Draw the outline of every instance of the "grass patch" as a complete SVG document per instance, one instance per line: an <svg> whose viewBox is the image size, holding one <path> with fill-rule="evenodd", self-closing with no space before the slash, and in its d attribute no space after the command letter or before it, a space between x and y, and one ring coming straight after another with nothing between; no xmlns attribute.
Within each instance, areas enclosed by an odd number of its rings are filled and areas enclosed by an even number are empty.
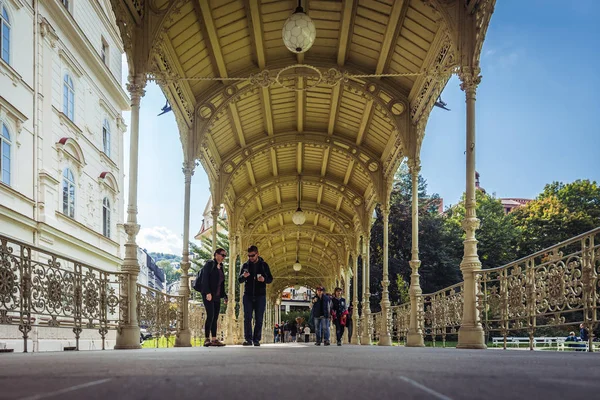
<svg viewBox="0 0 600 400"><path fill-rule="evenodd" d="M164 336L157 339L156 338L145 340L142 344L142 348L170 348L175 346L176 337L171 335L168 339ZM193 347L198 347L203 346L204 342L204 338L192 338L191 343Z"/></svg>

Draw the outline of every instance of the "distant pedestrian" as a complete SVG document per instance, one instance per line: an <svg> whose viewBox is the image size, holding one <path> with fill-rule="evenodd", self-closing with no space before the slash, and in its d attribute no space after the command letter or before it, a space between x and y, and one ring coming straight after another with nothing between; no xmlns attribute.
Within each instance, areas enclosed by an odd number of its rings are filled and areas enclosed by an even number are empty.
<svg viewBox="0 0 600 400"><path fill-rule="evenodd" d="M342 297L342 288L336 287L334 291L334 296L332 299L332 318L336 328L336 334L337 346L341 346L344 329L347 324L347 318L348 312L345 298Z"/></svg>
<svg viewBox="0 0 600 400"><path fill-rule="evenodd" d="M331 307L331 300L324 292L324 287L320 285L317 289L317 294L312 301L312 308L311 312L314 320L316 335L316 340L315 345L320 346L322 342L326 346L330 346L330 329Z"/></svg>
<svg viewBox="0 0 600 400"><path fill-rule="evenodd" d="M311 331L309 326L307 325L306 325L303 330L304 334L304 342L307 343L309 342L310 337L310 333Z"/></svg>
<svg viewBox="0 0 600 400"><path fill-rule="evenodd" d="M349 308L348 306L348 316L346 319L346 329L348 332L348 343L351 343L352 337L352 331L354 328L352 325L352 314L354 311L354 306L350 306Z"/></svg>
<svg viewBox="0 0 600 400"><path fill-rule="evenodd" d="M290 327L291 342L295 343L297 338L298 328L296 323L292 323Z"/></svg>

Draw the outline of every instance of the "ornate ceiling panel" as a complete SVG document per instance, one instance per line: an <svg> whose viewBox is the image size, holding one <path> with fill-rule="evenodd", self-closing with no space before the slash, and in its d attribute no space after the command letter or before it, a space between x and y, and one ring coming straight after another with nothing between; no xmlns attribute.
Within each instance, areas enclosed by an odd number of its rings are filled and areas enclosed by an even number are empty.
<svg viewBox="0 0 600 400"><path fill-rule="evenodd" d="M304 0L302 4L317 28L317 38L312 48L302 55L293 54L284 46L281 35L283 24L297 6L296 0L160 0L141 1L133 9L130 0L111 0L129 57L146 44L158 70L150 70L177 111L195 131L188 139L187 130L181 134L187 153L200 160L208 172L214 201L226 205L233 233L241 235L244 243L257 242L273 267L275 274L288 272L297 252L312 265L301 272L314 277L337 274L348 258L348 249L356 248L356 239L370 226L370 214L377 202L385 201L386 186L400 161L420 147L423 131L416 128L417 121L427 115L457 62L454 42L457 23L453 18L453 0ZM477 45L480 49L494 1L481 0L468 6L476 15ZM304 226L299 228L292 223L292 215L297 208L298 175L302 176L302 208L307 216ZM134 38L137 33L144 31L157 40L151 44ZM157 25L134 31L132 24L142 27L144 22ZM127 8L131 16L122 15Z"/></svg>

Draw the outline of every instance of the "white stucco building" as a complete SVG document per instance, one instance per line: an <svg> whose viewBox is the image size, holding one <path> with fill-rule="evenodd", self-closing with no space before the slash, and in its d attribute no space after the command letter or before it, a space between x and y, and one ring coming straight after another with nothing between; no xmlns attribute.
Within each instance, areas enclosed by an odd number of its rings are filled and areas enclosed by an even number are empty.
<svg viewBox="0 0 600 400"><path fill-rule="evenodd" d="M106 270L116 270L122 262L125 233L123 228L124 208L123 135L126 129L121 112L129 108L129 100L121 85L121 58L123 49L109 0L78 1L66 0L0 0L0 138L0 234L77 259Z"/></svg>

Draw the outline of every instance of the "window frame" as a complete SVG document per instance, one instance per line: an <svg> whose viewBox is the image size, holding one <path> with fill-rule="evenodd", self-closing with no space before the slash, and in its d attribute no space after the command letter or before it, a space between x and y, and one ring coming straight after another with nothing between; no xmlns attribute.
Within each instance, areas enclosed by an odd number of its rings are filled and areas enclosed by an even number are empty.
<svg viewBox="0 0 600 400"><path fill-rule="evenodd" d="M111 156L111 131L110 122L105 118L103 123L102 132L103 150L104 154L110 158Z"/></svg>
<svg viewBox="0 0 600 400"><path fill-rule="evenodd" d="M104 236L110 239L111 235L111 219L110 200L108 197L104 197L102 207L103 212L102 213L102 224L103 232L102 230L103 236Z"/></svg>
<svg viewBox="0 0 600 400"><path fill-rule="evenodd" d="M11 186L11 179L12 171L11 173L12 155L12 144L11 133L8 127L5 122L0 122L0 182L8 186ZM7 181L5 180L4 175L7 171L8 177ZM6 170L5 159L9 160L8 161L8 167ZM7 151L8 155L5 154L5 148L8 147Z"/></svg>
<svg viewBox="0 0 600 400"><path fill-rule="evenodd" d="M101 37L101 49L100 56L104 65L108 67L109 65L109 51L110 47L104 37Z"/></svg>
<svg viewBox="0 0 600 400"><path fill-rule="evenodd" d="M74 122L74 117L75 91L75 87L73 79L69 73L65 73L63 80L63 114L73 122Z"/></svg>
<svg viewBox="0 0 600 400"><path fill-rule="evenodd" d="M75 175L70 167L66 167L63 172L62 177L62 213L66 216L75 219L76 201L76 188ZM72 187L72 191L70 190Z"/></svg>
<svg viewBox="0 0 600 400"><path fill-rule="evenodd" d="M10 65L11 63L11 32L12 34L11 17L9 11L6 5L0 0L0 59ZM6 50L4 46L5 36L5 28L8 33L8 39L6 39L8 44L8 48Z"/></svg>

